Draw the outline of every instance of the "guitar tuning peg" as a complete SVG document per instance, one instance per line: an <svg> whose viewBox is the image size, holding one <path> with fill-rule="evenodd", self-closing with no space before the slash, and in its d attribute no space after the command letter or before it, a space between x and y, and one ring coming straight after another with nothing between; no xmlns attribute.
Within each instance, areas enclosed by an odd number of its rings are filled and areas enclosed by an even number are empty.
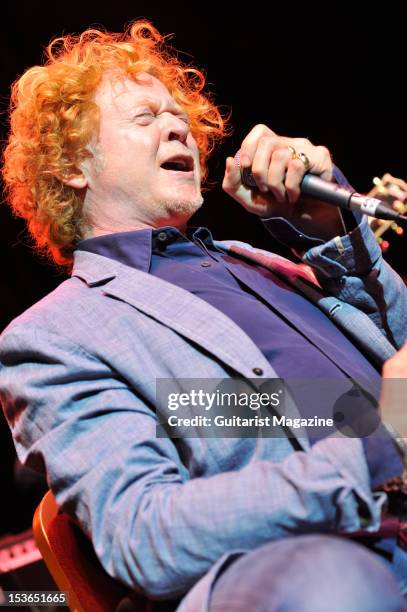
<svg viewBox="0 0 407 612"><path fill-rule="evenodd" d="M385 195L389 194L388 193L388 190L383 181L383 180L377 177L374 177L372 182L373 182L378 193Z"/></svg>

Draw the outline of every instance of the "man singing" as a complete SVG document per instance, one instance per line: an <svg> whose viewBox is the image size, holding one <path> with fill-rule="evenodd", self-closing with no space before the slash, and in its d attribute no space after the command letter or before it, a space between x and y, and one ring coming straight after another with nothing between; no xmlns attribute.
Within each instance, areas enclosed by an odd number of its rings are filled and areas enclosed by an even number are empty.
<svg viewBox="0 0 407 612"><path fill-rule="evenodd" d="M379 395L381 366L406 339L407 303L405 285L385 263L366 222L352 215L341 217L336 208L300 196L300 183L307 170L327 180L344 181L326 149L304 139L280 137L263 124L254 127L240 145L240 165L251 169L257 188L245 187L236 160L228 157L222 189L262 222L272 235L290 245L314 271L243 243L215 241L207 228L186 225L202 204L201 186L209 154L226 132L226 122L205 90L202 72L183 65L149 22L137 21L122 35L92 30L51 43L47 64L29 69L13 86L10 136L5 152L4 177L12 210L24 218L39 250L72 271L72 277L10 324L0 340L0 395L20 460L45 473L60 507L74 518L89 537L104 568L115 579L153 600L172 601L174 610L392 611L404 610L407 587L407 557L397 537L382 543L380 527L387 499L385 486L401 477L405 464L391 436L325 435L316 440L281 426L275 436L200 437L157 435L158 414L164 409L156 392L156 381L187 379L228 380L239 376L254 388L266 379L333 380L350 391L339 395L333 386L320 398L323 411L332 416L339 401L357 397L360 405ZM361 532L377 535L369 549L348 537ZM293 401L300 414L307 410L297 389L292 392Z"/></svg>

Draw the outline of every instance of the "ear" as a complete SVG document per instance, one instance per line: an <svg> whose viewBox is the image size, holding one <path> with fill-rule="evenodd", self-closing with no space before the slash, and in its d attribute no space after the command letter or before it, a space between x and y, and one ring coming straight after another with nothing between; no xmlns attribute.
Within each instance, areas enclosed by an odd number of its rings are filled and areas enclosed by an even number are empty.
<svg viewBox="0 0 407 612"><path fill-rule="evenodd" d="M64 184L72 187L76 189L83 189L88 186L88 179L82 171L78 170L77 172L67 175L63 175L60 179Z"/></svg>

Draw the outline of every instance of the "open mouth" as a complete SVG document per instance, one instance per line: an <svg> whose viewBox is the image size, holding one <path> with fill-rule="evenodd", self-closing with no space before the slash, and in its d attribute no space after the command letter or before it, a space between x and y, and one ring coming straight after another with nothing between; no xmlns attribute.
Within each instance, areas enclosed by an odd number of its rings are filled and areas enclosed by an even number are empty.
<svg viewBox="0 0 407 612"><path fill-rule="evenodd" d="M184 172L189 172L193 171L194 165L194 161L192 157L180 155L181 156L175 156L169 159L162 163L160 167L165 170L171 171Z"/></svg>

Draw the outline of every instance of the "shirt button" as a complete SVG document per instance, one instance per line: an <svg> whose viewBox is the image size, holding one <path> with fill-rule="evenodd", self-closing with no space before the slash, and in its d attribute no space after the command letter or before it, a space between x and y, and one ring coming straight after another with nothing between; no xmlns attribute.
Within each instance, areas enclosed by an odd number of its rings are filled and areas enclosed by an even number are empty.
<svg viewBox="0 0 407 612"><path fill-rule="evenodd" d="M256 367L252 369L252 371L255 375L260 376L263 374L263 369L258 367Z"/></svg>
<svg viewBox="0 0 407 612"><path fill-rule="evenodd" d="M166 232L162 231L158 233L157 238L158 240L163 242L164 241L167 239L167 235Z"/></svg>
<svg viewBox="0 0 407 612"><path fill-rule="evenodd" d="M210 267L211 265L212 264L208 261L205 261L201 263L201 267Z"/></svg>

